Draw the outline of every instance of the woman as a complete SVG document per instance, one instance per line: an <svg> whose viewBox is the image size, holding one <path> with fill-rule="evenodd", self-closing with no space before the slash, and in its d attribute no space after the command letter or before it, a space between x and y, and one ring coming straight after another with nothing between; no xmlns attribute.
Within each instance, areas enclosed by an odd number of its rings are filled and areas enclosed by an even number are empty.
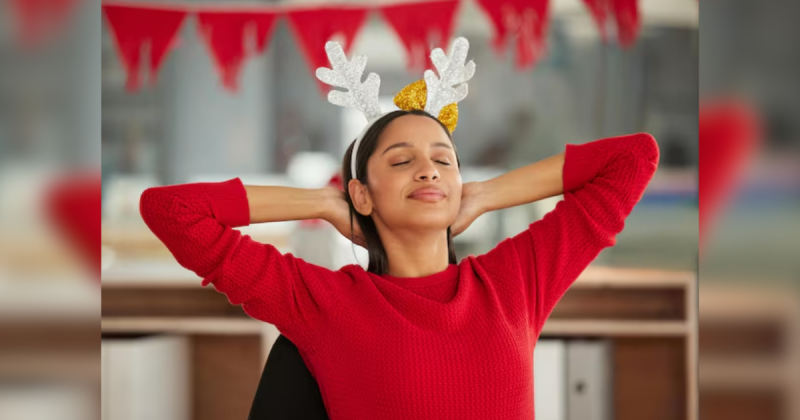
<svg viewBox="0 0 800 420"><path fill-rule="evenodd" d="M351 177L350 152L346 153L343 168L346 192L330 188L311 190L266 186L245 186L237 179L219 183L200 183L151 188L140 197L142 218L184 267L192 270L254 318L274 324L297 348L318 383L330 419L533 419L533 350L545 320L566 290L602 249L611 245L656 170L659 150L650 134L635 134L568 146L564 153L509 172L487 182L462 184L456 150L446 126L423 111L400 111L387 113L367 129L356 156L356 180ZM352 264L335 271L315 266L266 244L257 243L231 228L247 224L321 218L370 251L368 271ZM565 195L554 211L485 254L457 261L451 241L482 213L524 204L561 194Z"/></svg>

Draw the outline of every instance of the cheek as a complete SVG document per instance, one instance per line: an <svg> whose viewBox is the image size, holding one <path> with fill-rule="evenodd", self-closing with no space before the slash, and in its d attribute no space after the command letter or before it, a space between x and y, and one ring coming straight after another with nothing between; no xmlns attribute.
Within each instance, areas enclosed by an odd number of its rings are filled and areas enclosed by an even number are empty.
<svg viewBox="0 0 800 420"><path fill-rule="evenodd" d="M455 204L460 205L462 193L463 186L461 176L459 172L456 172L452 177L449 183L452 200Z"/></svg>
<svg viewBox="0 0 800 420"><path fill-rule="evenodd" d="M451 201L450 208L451 216L455 217L460 210L461 202L461 190L459 189L457 190L452 190L451 198L450 203Z"/></svg>
<svg viewBox="0 0 800 420"><path fill-rule="evenodd" d="M387 208L396 207L398 201L402 195L404 183L394 177L385 175L383 176L376 176L373 181L369 182L373 200L377 208Z"/></svg>

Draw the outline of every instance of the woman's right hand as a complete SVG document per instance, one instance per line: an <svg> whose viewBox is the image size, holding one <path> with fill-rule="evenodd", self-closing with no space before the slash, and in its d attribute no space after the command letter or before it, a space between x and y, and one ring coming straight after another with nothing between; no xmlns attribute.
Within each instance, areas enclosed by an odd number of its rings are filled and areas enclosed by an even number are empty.
<svg viewBox="0 0 800 420"><path fill-rule="evenodd" d="M366 248L366 241L357 222L353 217L351 232L350 212L348 203L346 202L344 192L335 187L326 187L325 189L327 200L325 215L324 219L333 225L337 231L347 238L352 239L355 244Z"/></svg>

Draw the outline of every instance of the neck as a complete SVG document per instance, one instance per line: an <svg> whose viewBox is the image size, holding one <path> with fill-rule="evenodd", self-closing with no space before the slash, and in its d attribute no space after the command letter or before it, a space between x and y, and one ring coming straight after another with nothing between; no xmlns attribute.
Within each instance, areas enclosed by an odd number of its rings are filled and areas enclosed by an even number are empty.
<svg viewBox="0 0 800 420"><path fill-rule="evenodd" d="M426 232L414 231L389 232L385 229L381 237L389 262L389 275L396 277L424 277L444 271L449 265L449 255L447 243L447 230L428 231Z"/></svg>

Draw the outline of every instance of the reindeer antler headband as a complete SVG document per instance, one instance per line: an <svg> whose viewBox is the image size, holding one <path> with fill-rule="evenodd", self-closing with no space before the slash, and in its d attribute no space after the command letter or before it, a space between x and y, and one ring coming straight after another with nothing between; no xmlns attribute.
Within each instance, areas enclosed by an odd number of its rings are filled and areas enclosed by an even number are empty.
<svg viewBox="0 0 800 420"><path fill-rule="evenodd" d="M460 36L452 44L449 57L439 48L434 49L430 56L439 76L429 69L424 72L424 78L407 86L395 96L394 101L399 108L405 110L423 110L436 117L453 133L458 121L457 103L467 96L468 90L467 83L475 73L475 63L471 61L465 63L469 46L468 40ZM367 60L367 56L357 55L349 62L340 44L331 41L326 43L325 48L332 68L321 67L316 70L316 78L329 85L345 89L346 91L331 90L328 95L328 101L335 105L359 109L369 121L355 141L351 157L351 174L353 179L357 179L356 168L356 158L360 143L370 126L376 121L386 114L381 109L379 103L379 94L380 78L376 73L370 73L364 82L361 81Z"/></svg>

